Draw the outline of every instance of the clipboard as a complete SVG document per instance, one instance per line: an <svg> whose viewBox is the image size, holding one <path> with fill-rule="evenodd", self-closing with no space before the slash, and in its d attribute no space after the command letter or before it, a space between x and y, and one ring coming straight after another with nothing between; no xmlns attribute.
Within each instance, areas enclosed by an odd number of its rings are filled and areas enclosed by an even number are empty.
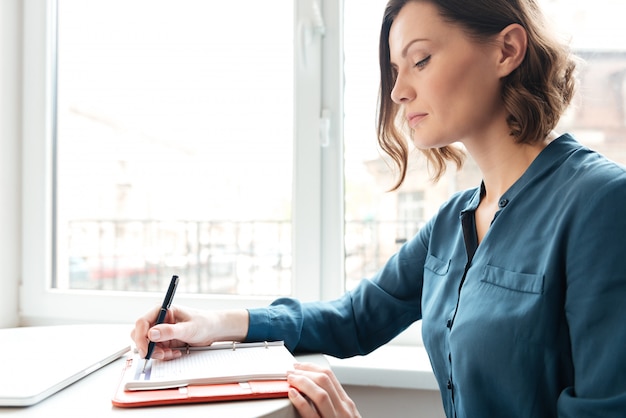
<svg viewBox="0 0 626 418"><path fill-rule="evenodd" d="M286 398L290 387L285 378L275 379L252 379L244 381L212 383L208 384L192 384L176 387L157 389L130 390L126 387L128 382L134 379L137 372L137 367L143 363L136 355L131 355L126 360L117 386L112 399L112 404L116 407L124 408L197 403L278 398ZM224 349L224 346L219 347L190 348L194 350L204 350ZM243 346L254 346L259 344L239 344ZM232 346L233 352L235 348L234 342Z"/></svg>

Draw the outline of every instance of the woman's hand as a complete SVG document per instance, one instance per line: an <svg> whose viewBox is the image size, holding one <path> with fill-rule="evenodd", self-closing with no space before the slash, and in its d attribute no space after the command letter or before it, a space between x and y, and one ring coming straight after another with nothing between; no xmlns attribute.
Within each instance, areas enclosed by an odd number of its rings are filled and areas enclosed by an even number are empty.
<svg viewBox="0 0 626 418"><path fill-rule="evenodd" d="M240 341L245 338L248 328L248 310L216 311L206 311L176 306L170 307L163 323L158 325L153 325L161 306L157 306L136 321L135 327L131 333L131 337L135 343L141 357L146 355L149 342L153 341L157 343L151 357L157 359L163 359L167 360L180 357L182 353L177 349L186 345L197 346L207 346L216 341L232 340Z"/></svg>
<svg viewBox="0 0 626 418"><path fill-rule="evenodd" d="M292 387L289 391L288 396L302 418L337 418L341 417L360 418L360 415L354 403L348 396L334 374L330 369L308 363L297 363L294 370L288 374L288 381Z"/></svg>

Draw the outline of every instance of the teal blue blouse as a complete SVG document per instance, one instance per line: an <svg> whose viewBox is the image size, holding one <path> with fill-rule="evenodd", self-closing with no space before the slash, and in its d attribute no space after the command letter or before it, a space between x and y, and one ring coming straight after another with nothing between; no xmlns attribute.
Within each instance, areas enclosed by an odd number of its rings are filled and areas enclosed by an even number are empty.
<svg viewBox="0 0 626 418"><path fill-rule="evenodd" d="M570 135L563 135L545 148L519 180L501 197L498 211L483 241L477 245L473 214L482 196L482 187L458 193L440 208L438 214L394 255L376 275L335 301L304 303L286 297L266 308L250 310L249 340L284 340L293 351L321 352L341 357L368 353L393 338L413 322L422 319L423 338L441 393L447 417L626 417L626 170L576 142Z"/></svg>

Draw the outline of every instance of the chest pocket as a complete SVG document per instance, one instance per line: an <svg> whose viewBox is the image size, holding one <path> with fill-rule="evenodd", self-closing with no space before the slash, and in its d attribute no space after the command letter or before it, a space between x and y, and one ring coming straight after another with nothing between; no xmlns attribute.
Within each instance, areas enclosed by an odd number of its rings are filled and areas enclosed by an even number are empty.
<svg viewBox="0 0 626 418"><path fill-rule="evenodd" d="M426 259L424 266L426 270L428 270L438 276L443 276L447 274L449 270L450 265L450 261L443 261L436 257L429 253Z"/></svg>
<svg viewBox="0 0 626 418"><path fill-rule="evenodd" d="M544 289L544 275L540 274L534 274L515 272L489 265L485 265L481 281L487 283L503 288L523 293L542 294Z"/></svg>

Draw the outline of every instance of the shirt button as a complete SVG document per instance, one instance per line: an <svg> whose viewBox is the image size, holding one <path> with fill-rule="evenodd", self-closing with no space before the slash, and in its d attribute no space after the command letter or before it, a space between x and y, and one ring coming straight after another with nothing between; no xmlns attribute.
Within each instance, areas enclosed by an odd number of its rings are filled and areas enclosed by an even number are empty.
<svg viewBox="0 0 626 418"><path fill-rule="evenodd" d="M452 320L450 319L448 319L446 323L446 327L450 329L452 326Z"/></svg>
<svg viewBox="0 0 626 418"><path fill-rule="evenodd" d="M452 362L451 353L449 353L448 358L449 362L451 363Z"/></svg>
<svg viewBox="0 0 626 418"><path fill-rule="evenodd" d="M498 205L499 205L500 208L503 208L507 206L509 202L509 200L505 198L504 198L500 200Z"/></svg>
<svg viewBox="0 0 626 418"><path fill-rule="evenodd" d="M452 390L452 384L451 380L448 380L447 383L447 388L448 390Z"/></svg>

